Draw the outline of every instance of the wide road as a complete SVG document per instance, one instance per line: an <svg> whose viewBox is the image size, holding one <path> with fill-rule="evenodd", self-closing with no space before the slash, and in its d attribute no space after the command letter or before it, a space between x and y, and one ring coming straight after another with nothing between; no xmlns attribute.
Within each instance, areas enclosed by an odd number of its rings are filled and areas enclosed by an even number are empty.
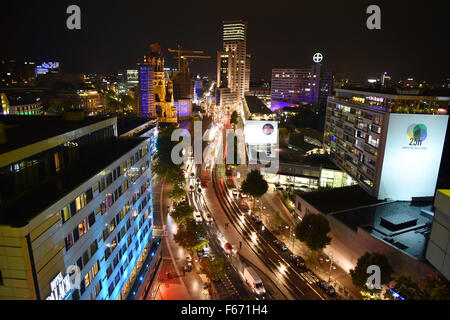
<svg viewBox="0 0 450 320"><path fill-rule="evenodd" d="M303 270L295 266L289 259L290 251L281 252L273 243L276 238L264 225L258 224L252 219L247 210L242 211L228 190L226 178L218 176L217 166L214 166L212 173L212 180L215 193L219 203L230 222L242 237L246 244L252 251L256 257L265 264L270 273L265 275L275 283L279 281L292 298L303 300L318 300L331 299L318 286L319 279L309 270ZM225 128L230 128L229 119L224 119L224 128L221 139L215 139L218 144L225 140ZM216 148L223 148L223 145L217 145Z"/></svg>

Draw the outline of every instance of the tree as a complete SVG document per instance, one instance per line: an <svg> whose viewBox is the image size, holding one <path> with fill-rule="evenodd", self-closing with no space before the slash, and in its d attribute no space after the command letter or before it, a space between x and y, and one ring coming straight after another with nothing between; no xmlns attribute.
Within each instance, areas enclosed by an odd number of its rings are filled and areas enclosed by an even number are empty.
<svg viewBox="0 0 450 320"><path fill-rule="evenodd" d="M178 202L179 201L183 200L186 196L186 192L183 188L178 185L174 185L173 189L172 190L168 192L168 197L173 200Z"/></svg>
<svg viewBox="0 0 450 320"><path fill-rule="evenodd" d="M201 273L204 273L210 279L214 281L222 278L226 275L226 271L224 265L224 260L221 258L217 257L214 255L210 256L212 257L207 257L200 260Z"/></svg>
<svg viewBox="0 0 450 320"><path fill-rule="evenodd" d="M177 166L174 168L175 169L170 171L167 177L168 178L168 182L172 183L174 186L177 185L181 184L185 182L185 177L181 170L180 166Z"/></svg>
<svg viewBox="0 0 450 320"><path fill-rule="evenodd" d="M281 227L283 221L280 215L279 211L277 211L273 221L274 225L278 227Z"/></svg>
<svg viewBox="0 0 450 320"><path fill-rule="evenodd" d="M254 197L255 198L259 198L264 195L267 191L268 189L268 185L267 183L259 171L260 170L253 170L249 173L248 173L246 178L243 182L241 186L242 192L246 194L248 194ZM254 205L255 207L255 201L254 203L253 207Z"/></svg>
<svg viewBox="0 0 450 320"><path fill-rule="evenodd" d="M230 123L233 124L233 128L234 130L236 126L238 121L238 116L237 111L233 111L230 117Z"/></svg>
<svg viewBox="0 0 450 320"><path fill-rule="evenodd" d="M393 268L389 263L387 258L385 255L378 253L366 253L358 259L357 264L355 268L350 270L350 274L354 285L362 289L366 290L368 289L366 284L370 273L367 273L367 268L372 265L378 266L380 269L380 285L385 284L387 285L391 280L391 276L393 272Z"/></svg>
<svg viewBox="0 0 450 320"><path fill-rule="evenodd" d="M191 219L193 214L194 210L189 204L187 200L186 199L182 201L176 204L175 203L174 209L170 214L172 218L177 222L175 223L181 224L188 220L189 219Z"/></svg>
<svg viewBox="0 0 450 320"><path fill-rule="evenodd" d="M323 215L317 214L307 214L297 226L295 230L296 238L303 242L305 242L312 254L319 250L324 248L331 242L331 238L327 236L331 229L328 221Z"/></svg>
<svg viewBox="0 0 450 320"><path fill-rule="evenodd" d="M424 299L437 300L450 300L450 282L441 275L434 275L428 274L419 285L422 291L425 292L426 298Z"/></svg>
<svg viewBox="0 0 450 320"><path fill-rule="evenodd" d="M204 248L209 242L206 238L206 232L202 225L196 223L194 219L190 218L185 221L184 225L181 225L178 231L174 236L174 240L181 246L190 252L193 253Z"/></svg>
<svg viewBox="0 0 450 320"><path fill-rule="evenodd" d="M419 284L415 282L409 277L404 276L400 276L399 278L395 280L395 285L391 288L401 296L407 300L421 300L425 299L425 293L420 289ZM384 295L386 299L387 298L391 299L395 299L390 291L386 291Z"/></svg>
<svg viewBox="0 0 450 320"><path fill-rule="evenodd" d="M177 165L172 162L171 155L172 149L176 146L178 142L171 140L171 135L174 129L175 128L167 128L158 135L156 146L157 151L156 154L156 160L154 168L155 173L168 178L174 178L181 170L181 164Z"/></svg>
<svg viewBox="0 0 450 320"><path fill-rule="evenodd" d="M401 276L395 280L395 284L390 288L407 300L450 300L450 282L440 275L434 275L430 274L425 276L420 283L416 283L408 276ZM389 290L385 292L385 298L395 299Z"/></svg>

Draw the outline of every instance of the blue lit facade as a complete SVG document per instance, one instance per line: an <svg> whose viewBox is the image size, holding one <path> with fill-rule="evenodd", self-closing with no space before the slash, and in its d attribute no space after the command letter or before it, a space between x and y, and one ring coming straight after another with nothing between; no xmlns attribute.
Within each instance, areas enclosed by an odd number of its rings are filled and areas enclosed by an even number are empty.
<svg viewBox="0 0 450 320"><path fill-rule="evenodd" d="M146 118L152 116L152 112L154 104L153 79L153 69L152 65L146 64L140 64L139 67L139 87L138 85L139 91L139 104L141 116Z"/></svg>

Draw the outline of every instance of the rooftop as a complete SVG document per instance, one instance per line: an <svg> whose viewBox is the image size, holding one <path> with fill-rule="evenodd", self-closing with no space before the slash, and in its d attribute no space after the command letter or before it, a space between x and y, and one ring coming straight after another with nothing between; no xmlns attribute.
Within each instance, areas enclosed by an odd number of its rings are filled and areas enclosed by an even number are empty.
<svg viewBox="0 0 450 320"><path fill-rule="evenodd" d="M433 218L432 207L431 203L415 203L404 201L398 201L394 202L382 203L375 205L362 208L357 208L331 214L336 218L356 232L358 227L363 229L373 236L404 252L417 259L423 258L426 246L428 236L431 231L431 225Z"/></svg>
<svg viewBox="0 0 450 320"><path fill-rule="evenodd" d="M117 119L118 136L119 135L120 136L148 123L148 122L152 121L152 119L139 117L121 117ZM149 126L145 126L135 135L137 135L141 134L156 126L153 124L149 124Z"/></svg>
<svg viewBox="0 0 450 320"><path fill-rule="evenodd" d="M345 187L319 191L315 192L305 192L300 194L301 198L302 198L320 211L325 214L336 212L379 203L382 201L376 199L370 195L358 185L353 185Z"/></svg>
<svg viewBox="0 0 450 320"><path fill-rule="evenodd" d="M272 114L272 112L258 97L254 96L245 96L245 99L249 110L251 114Z"/></svg>
<svg viewBox="0 0 450 320"><path fill-rule="evenodd" d="M66 120L61 116L46 116L36 115L32 116L18 115L0 115L0 123L5 123L5 128L6 142L0 144L0 154L14 150L31 144L67 133L87 126L111 118L106 116L98 117L86 117L85 119L78 121L70 121Z"/></svg>
<svg viewBox="0 0 450 320"><path fill-rule="evenodd" d="M396 89L380 89L357 87L352 87L348 88L347 87L343 88L335 88L336 94L343 93L350 93L364 95L375 95L378 97L382 97L392 99L425 100L450 101L450 94L449 90L434 90L430 89L418 90Z"/></svg>
<svg viewBox="0 0 450 320"><path fill-rule="evenodd" d="M125 137L112 137L109 139L105 139L102 143L83 151L79 162L74 166L51 177L37 186L23 192L14 199L10 199L7 203L0 205L0 225L7 225L17 227L21 227L25 225L33 218L52 204L101 171L119 158L127 153L145 140L145 138Z"/></svg>

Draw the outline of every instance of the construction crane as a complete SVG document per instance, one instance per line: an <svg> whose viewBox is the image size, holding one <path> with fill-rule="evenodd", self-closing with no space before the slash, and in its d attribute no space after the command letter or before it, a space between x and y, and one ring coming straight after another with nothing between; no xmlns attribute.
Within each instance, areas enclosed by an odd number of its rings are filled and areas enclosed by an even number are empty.
<svg viewBox="0 0 450 320"><path fill-rule="evenodd" d="M167 50L171 53L175 53L174 58L178 60L178 72L181 72L185 74L189 73L189 66L193 61L195 59L210 59L211 57L212 56L194 55L185 55L188 54L204 54L204 50L183 50L179 44L177 47L178 49L169 49Z"/></svg>

